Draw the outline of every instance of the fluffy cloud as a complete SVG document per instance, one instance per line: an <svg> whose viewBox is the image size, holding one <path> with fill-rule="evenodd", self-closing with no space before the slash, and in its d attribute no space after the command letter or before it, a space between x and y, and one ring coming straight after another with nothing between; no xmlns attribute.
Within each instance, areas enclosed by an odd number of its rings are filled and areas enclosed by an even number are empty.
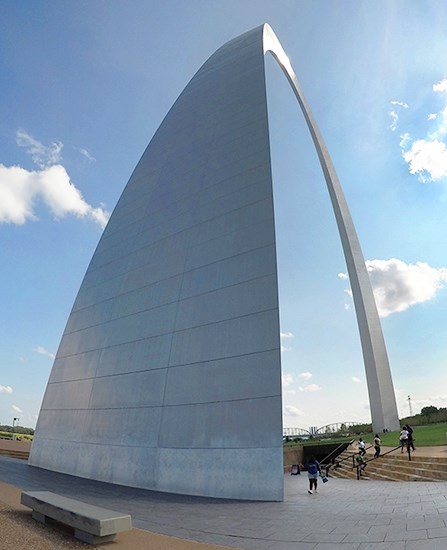
<svg viewBox="0 0 447 550"><path fill-rule="evenodd" d="M282 376L282 385L283 387L287 387L291 385L294 381L292 374L288 373L283 373Z"/></svg>
<svg viewBox="0 0 447 550"><path fill-rule="evenodd" d="M305 380L308 380L312 377L312 373L308 372L303 372L299 374L299 377Z"/></svg>
<svg viewBox="0 0 447 550"><path fill-rule="evenodd" d="M444 285L447 280L447 268L434 268L423 262L418 262L414 264L409 264L397 259L393 258L388 260L368 260L366 264L373 288L380 316L385 317L396 312L402 312L414 305L433 299L437 293Z"/></svg>
<svg viewBox="0 0 447 550"><path fill-rule="evenodd" d="M110 213L100 207L94 208L85 201L81 193L70 180L65 168L61 165L55 165L36 171L29 171L18 166L8 167L0 163L0 223L10 223L21 225L28 220L36 220L35 207L37 201L41 200L50 210L55 218L59 219L71 214L77 217L90 219L97 223L101 228L105 227Z"/></svg>
<svg viewBox="0 0 447 550"><path fill-rule="evenodd" d="M310 384L308 385L303 387L299 387L299 390L302 392L316 392L321 390L322 388L316 384Z"/></svg>
<svg viewBox="0 0 447 550"><path fill-rule="evenodd" d="M34 350L36 353L52 358L50 359L54 359L55 358L55 354L48 351L42 346L37 346Z"/></svg>
<svg viewBox="0 0 447 550"><path fill-rule="evenodd" d="M417 176L422 183L439 180L447 176L447 149L444 140L447 133L447 79L446 78L433 85L433 92L442 94L443 106L438 113L429 113L426 120L433 122L434 128L424 138L413 140L408 133L404 134L400 143L402 155L408 165L410 173ZM391 128L393 131L397 123L397 119L392 121Z"/></svg>
<svg viewBox="0 0 447 550"><path fill-rule="evenodd" d="M304 416L304 412L297 408L297 407L291 405L284 407L284 411L286 415L294 417L303 416Z"/></svg>
<svg viewBox="0 0 447 550"><path fill-rule="evenodd" d="M0 393L12 394L13 392L13 391L12 387L8 386L6 386L0 385Z"/></svg>
<svg viewBox="0 0 447 550"><path fill-rule="evenodd" d="M433 91L436 92L447 92L447 78L444 78L444 79L437 83L433 85Z"/></svg>
<svg viewBox="0 0 447 550"><path fill-rule="evenodd" d="M443 142L436 139L432 140L421 139L413 142L409 150L403 152L403 158L408 163L410 173L419 176L420 181L425 182L430 181L435 181L447 176L447 151L446 146Z"/></svg>
<svg viewBox="0 0 447 550"><path fill-rule="evenodd" d="M38 219L35 210L36 204L40 202L47 206L55 218L59 219L69 215L92 220L102 228L106 226L109 214L102 206L94 207L87 203L80 192L70 180L69 176L64 167L60 164L63 145L61 142L54 142L49 146L44 145L22 129L18 129L16 136L16 141L18 145L25 148L39 169L32 172L18 166L6 166L0 163L0 223L11 223L22 226L26 221ZM95 160L87 150L81 148L80 152L90 160Z"/></svg>
<svg viewBox="0 0 447 550"><path fill-rule="evenodd" d="M17 406L16 405L12 405L12 407L13 411L17 413L21 413L23 412L22 409L21 409Z"/></svg>
<svg viewBox="0 0 447 550"><path fill-rule="evenodd" d="M447 281L447 268L435 268L424 262L418 262L414 264L408 264L396 258L392 258L388 260L367 260L365 263L368 271L380 317L386 317L397 312L402 312L413 306L433 299L444 286ZM348 288L345 292L351 291Z"/></svg>

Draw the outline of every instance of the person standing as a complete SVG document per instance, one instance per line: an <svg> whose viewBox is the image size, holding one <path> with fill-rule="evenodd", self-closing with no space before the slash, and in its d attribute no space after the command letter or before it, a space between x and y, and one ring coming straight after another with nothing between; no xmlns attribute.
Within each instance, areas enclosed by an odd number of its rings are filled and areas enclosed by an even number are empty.
<svg viewBox="0 0 447 550"><path fill-rule="evenodd" d="M413 434L413 430L412 427L407 424L407 425L403 427L407 430L408 434L408 445L413 451L415 450Z"/></svg>
<svg viewBox="0 0 447 550"><path fill-rule="evenodd" d="M378 458L380 456L381 446L381 440L378 433L377 435L376 433L374 440L374 445L375 451L374 458Z"/></svg>
<svg viewBox="0 0 447 550"><path fill-rule="evenodd" d="M359 438L358 446L358 450L359 452L362 456L366 454L365 444L362 438Z"/></svg>
<svg viewBox="0 0 447 550"><path fill-rule="evenodd" d="M400 433L400 439L401 453L402 455L405 446L407 446L408 440L408 431L406 430L406 426L404 426Z"/></svg>
<svg viewBox="0 0 447 550"><path fill-rule="evenodd" d="M317 490L318 475L321 474L321 469L319 463L314 456L311 456L308 463L307 467L309 483L309 488L308 493L313 495L313 489L316 494Z"/></svg>

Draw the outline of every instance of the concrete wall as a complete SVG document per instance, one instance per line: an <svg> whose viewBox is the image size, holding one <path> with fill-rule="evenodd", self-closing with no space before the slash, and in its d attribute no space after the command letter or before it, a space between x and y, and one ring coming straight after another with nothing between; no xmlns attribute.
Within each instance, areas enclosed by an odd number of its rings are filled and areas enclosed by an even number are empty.
<svg viewBox="0 0 447 550"><path fill-rule="evenodd" d="M263 52L261 27L225 45L206 62L179 97L152 140L131 177L106 228L83 281L60 344L42 406L29 464L82 477L169 492L244 499L281 500L283 496L283 466L280 351L275 237Z"/></svg>
<svg viewBox="0 0 447 550"><path fill-rule="evenodd" d="M291 447L284 447L283 453L284 457L284 474L290 474L292 465L296 464L300 465L304 465L304 457L303 446L295 446Z"/></svg>

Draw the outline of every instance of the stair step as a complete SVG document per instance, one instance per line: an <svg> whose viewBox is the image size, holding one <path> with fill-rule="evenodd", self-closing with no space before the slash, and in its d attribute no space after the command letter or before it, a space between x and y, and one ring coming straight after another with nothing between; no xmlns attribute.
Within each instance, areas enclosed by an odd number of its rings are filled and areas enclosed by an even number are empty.
<svg viewBox="0 0 447 550"><path fill-rule="evenodd" d="M408 458L408 454L397 451L388 455L382 456L375 460L371 454L367 453L365 457L368 462L367 469L367 477L372 480L377 479L392 481L447 481L447 458L441 457L424 457L411 454L411 462ZM337 462L339 462L339 468L330 468L330 474L334 477L339 477L355 479L357 476L356 467L352 468L353 462L353 457L357 455L357 450L352 448L346 450L337 457Z"/></svg>
<svg viewBox="0 0 447 550"><path fill-rule="evenodd" d="M24 460L28 460L29 456L29 451L12 450L6 449L0 449L0 453L2 456L6 456L11 458L15 458Z"/></svg>

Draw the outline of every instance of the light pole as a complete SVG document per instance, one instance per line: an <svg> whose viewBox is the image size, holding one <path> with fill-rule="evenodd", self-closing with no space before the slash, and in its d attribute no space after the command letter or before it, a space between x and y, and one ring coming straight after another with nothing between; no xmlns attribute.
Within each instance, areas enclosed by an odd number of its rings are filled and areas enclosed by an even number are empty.
<svg viewBox="0 0 447 550"><path fill-rule="evenodd" d="M13 440L15 440L15 436L14 429L15 422L17 422L17 426L18 426L19 418L14 417L13 420L13 424L12 428L13 432Z"/></svg>

